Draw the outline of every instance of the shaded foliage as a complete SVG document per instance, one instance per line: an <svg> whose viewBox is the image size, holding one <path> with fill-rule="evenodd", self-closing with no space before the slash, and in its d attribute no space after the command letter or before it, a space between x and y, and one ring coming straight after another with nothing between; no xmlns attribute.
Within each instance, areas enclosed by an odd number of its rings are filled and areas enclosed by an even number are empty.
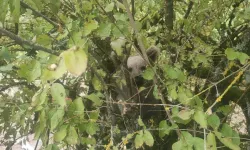
<svg viewBox="0 0 250 150"><path fill-rule="evenodd" d="M225 120L237 104L242 108L246 118L247 129L250 130L249 113L250 102L249 95L249 36L249 2L244 0L182 1L162 0L158 1L150 0L117 0L113 1L87 0L56 0L52 1L46 0L0 0L0 13L0 107L0 131L4 134L4 138L1 142L10 148L19 137L34 132L36 139L42 140L44 148L49 149L71 148L82 149L175 149L215 149L222 146L232 149L240 149L248 146L242 137L250 137L232 129ZM127 63L128 58L133 55L141 56L147 65L140 77L140 84L131 77ZM152 61L146 51L152 44L161 50L157 60Z"/></svg>

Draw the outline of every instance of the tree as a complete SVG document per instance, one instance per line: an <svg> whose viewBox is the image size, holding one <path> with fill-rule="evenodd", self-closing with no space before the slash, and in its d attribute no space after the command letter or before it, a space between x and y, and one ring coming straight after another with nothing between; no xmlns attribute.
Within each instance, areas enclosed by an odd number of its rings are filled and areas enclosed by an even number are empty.
<svg viewBox="0 0 250 150"><path fill-rule="evenodd" d="M1 131L5 134L5 138L2 142L10 148L19 136L35 132L36 138L43 140L43 146L48 149L59 149L63 147L82 149L90 148L103 149L143 148L148 149L215 149L221 145L231 149L240 149L246 147L244 139L250 135L242 135L230 127L225 120L237 104L243 109L247 120L247 129L249 129L249 80L249 19L249 2L244 0L212 1L205 0L199 1L186 0L182 1L164 0L159 1L153 0L117 0L113 1L87 0L80 1L74 0L33 0L1 0L0 4L1 15L0 38L1 44L0 59L1 82L0 87L1 99ZM129 56L139 54L148 65L142 76L146 82L135 91L126 65ZM151 62L147 55L146 49L152 45L157 46L162 50L155 64ZM159 106L163 111L156 110L151 116L141 117L138 106L153 109ZM136 101L138 95L148 96L148 92L153 95L152 101L145 103ZM119 99L119 95L124 94L123 87L129 88L128 99ZM51 133L53 138L52 144L48 144ZM235 103L229 105L230 100Z"/></svg>

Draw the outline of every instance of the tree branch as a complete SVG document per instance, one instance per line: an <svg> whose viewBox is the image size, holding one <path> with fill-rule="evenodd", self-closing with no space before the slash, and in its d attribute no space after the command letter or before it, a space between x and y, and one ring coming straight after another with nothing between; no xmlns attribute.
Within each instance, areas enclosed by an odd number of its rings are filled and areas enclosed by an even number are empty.
<svg viewBox="0 0 250 150"><path fill-rule="evenodd" d="M57 55L60 55L56 52L53 52L53 50L47 48L33 43L29 41L23 39L16 35L11 32L8 31L0 27L0 35L1 33L15 41L15 43L21 46L26 49L28 48L26 47L28 47L33 50L40 50L51 54L59 56Z"/></svg>
<svg viewBox="0 0 250 150"><path fill-rule="evenodd" d="M130 8L128 4L127 0L123 0L123 3L125 7L129 18L130 24L133 29L136 36L136 38L138 42L139 46L141 50L141 52L143 56L143 57L147 63L148 64L150 64L148 57L146 53L146 50L143 44L142 40L140 36L139 31L137 28L137 27L133 18L133 16L130 10Z"/></svg>
<svg viewBox="0 0 250 150"><path fill-rule="evenodd" d="M36 16L42 17L42 18L51 24L55 27L59 27L59 25L55 22L50 19L39 12L37 11L33 8L28 5L22 1L20 1L21 6L25 8L30 9L34 14Z"/></svg>

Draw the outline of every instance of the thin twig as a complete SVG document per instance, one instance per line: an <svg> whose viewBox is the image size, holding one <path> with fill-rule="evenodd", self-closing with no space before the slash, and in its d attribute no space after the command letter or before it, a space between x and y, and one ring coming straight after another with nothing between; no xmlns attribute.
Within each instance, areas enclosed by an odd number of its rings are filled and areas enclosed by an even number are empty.
<svg viewBox="0 0 250 150"><path fill-rule="evenodd" d="M145 59L146 63L149 64L150 64L148 57L146 53L146 50L143 44L142 40L140 36L139 31L137 28L137 27L133 18L133 16L130 10L130 8L128 4L127 0L123 0L123 3L125 7L129 18L130 24L133 29L136 36L136 38L138 42L140 49L144 59Z"/></svg>
<svg viewBox="0 0 250 150"><path fill-rule="evenodd" d="M29 41L23 39L11 32L6 30L5 29L0 27L0 33L1 33L15 41L15 43L21 46L26 49L28 48L26 47L28 47L33 50L39 50L55 55L59 56L57 55L60 55L56 52L53 52L53 50L47 48L33 43Z"/></svg>
<svg viewBox="0 0 250 150"><path fill-rule="evenodd" d="M20 5L25 8L30 9L34 14L36 16L42 17L42 18L51 24L55 27L59 27L59 25L55 22L50 19L39 12L37 11L33 8L28 5L22 1L20 1Z"/></svg>

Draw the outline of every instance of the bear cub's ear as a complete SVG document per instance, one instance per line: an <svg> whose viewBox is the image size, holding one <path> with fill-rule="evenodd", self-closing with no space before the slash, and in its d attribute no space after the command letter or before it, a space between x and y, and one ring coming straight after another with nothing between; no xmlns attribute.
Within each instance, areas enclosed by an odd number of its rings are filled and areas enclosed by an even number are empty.
<svg viewBox="0 0 250 150"><path fill-rule="evenodd" d="M146 50L148 51L146 52L148 57L150 61L155 62L157 59L160 53L160 49L159 48L155 46L152 46Z"/></svg>

